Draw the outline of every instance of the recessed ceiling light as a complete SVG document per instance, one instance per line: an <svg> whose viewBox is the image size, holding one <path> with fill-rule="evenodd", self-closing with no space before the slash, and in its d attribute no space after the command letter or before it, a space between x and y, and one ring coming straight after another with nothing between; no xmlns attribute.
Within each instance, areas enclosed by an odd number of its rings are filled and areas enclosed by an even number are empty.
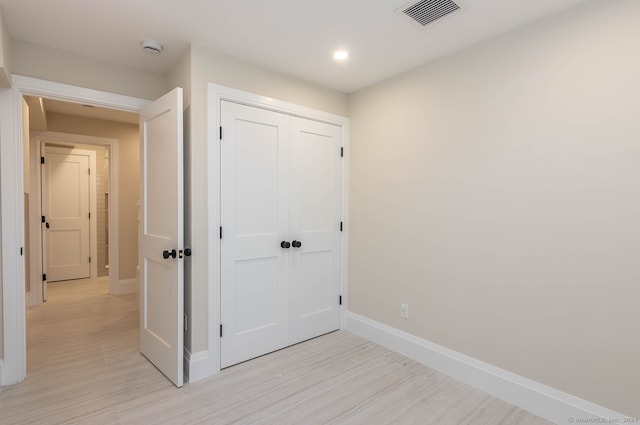
<svg viewBox="0 0 640 425"><path fill-rule="evenodd" d="M145 52L148 52L154 54L159 54L162 52L163 48L162 44L159 42L155 40L143 40L141 43L142 47Z"/></svg>
<svg viewBox="0 0 640 425"><path fill-rule="evenodd" d="M344 50L339 50L335 52L333 56L335 60L341 62L347 60L349 56L348 52Z"/></svg>

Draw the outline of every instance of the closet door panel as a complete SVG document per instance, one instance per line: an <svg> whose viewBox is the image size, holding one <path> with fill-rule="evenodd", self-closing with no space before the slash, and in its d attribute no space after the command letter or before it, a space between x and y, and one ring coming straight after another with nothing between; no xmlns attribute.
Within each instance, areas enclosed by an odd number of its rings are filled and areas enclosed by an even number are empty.
<svg viewBox="0 0 640 425"><path fill-rule="evenodd" d="M221 121L223 129L223 138L221 142L221 320L222 326L221 353L221 367L226 367L289 345L288 292L288 258L280 243L289 231L289 176L289 116L277 113L224 101L221 104Z"/></svg>
<svg viewBox="0 0 640 425"><path fill-rule="evenodd" d="M315 121L291 117L292 182L291 201L291 238L301 243L300 247L292 249L290 275L290 298L291 344L296 343L338 329L340 324L339 303L341 180L341 163L340 150L342 143L340 127Z"/></svg>

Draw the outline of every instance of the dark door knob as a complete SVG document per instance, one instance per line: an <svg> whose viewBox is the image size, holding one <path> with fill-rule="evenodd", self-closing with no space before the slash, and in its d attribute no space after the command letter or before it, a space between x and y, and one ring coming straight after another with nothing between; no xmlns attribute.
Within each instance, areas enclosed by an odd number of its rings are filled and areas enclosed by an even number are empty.
<svg viewBox="0 0 640 425"><path fill-rule="evenodd" d="M282 241L280 245L282 248L286 249L290 248L291 244L290 243L286 241Z"/></svg>
<svg viewBox="0 0 640 425"><path fill-rule="evenodd" d="M298 248L302 247L302 243L299 241L294 240L292 243L292 245L294 248Z"/></svg>
<svg viewBox="0 0 640 425"><path fill-rule="evenodd" d="M170 257L175 259L177 255L177 253L175 249L170 250L172 251L164 250L162 254L164 259L168 259Z"/></svg>

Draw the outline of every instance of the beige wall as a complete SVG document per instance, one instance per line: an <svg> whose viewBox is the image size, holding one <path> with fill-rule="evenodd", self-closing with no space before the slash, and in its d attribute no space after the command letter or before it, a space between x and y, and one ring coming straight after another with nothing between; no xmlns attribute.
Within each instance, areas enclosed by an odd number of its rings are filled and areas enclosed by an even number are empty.
<svg viewBox="0 0 640 425"><path fill-rule="evenodd" d="M637 222L640 215L640 56L638 51L640 4L637 0L592 1L569 11L351 95L351 208L349 310L614 410L640 417L640 310L637 303L640 298L640 227ZM410 320L399 319L400 302L410 305Z"/></svg>
<svg viewBox="0 0 640 425"><path fill-rule="evenodd" d="M7 30L6 23L2 12L0 9L0 87L11 87L11 73L13 72L11 64L11 40Z"/></svg>
<svg viewBox="0 0 640 425"><path fill-rule="evenodd" d="M11 47L12 71L15 74L99 90L119 94L147 99L155 99L164 94L165 83L162 75L110 63L72 53L18 40L12 40Z"/></svg>
<svg viewBox="0 0 640 425"><path fill-rule="evenodd" d="M208 225L207 210L207 193L206 176L210 166L207 162L207 86L209 82L274 98L341 115L347 115L347 95L306 82L295 78L244 62L226 55L192 45L190 53L191 59L191 109L189 129L190 144L188 153L191 185L191 210L186 219L191 230L192 239L191 244L193 251L189 300L191 326L186 336L192 353L207 350L208 292L209 273L213 274L219 272L210 268L207 259L209 254L206 243ZM213 204L212 208L219 208Z"/></svg>
<svg viewBox="0 0 640 425"><path fill-rule="evenodd" d="M119 195L119 280L135 279L138 259L138 242L137 204L139 197L139 134L137 125L112 122L88 118L71 116L57 113L47 113L48 130L50 131L118 139Z"/></svg>

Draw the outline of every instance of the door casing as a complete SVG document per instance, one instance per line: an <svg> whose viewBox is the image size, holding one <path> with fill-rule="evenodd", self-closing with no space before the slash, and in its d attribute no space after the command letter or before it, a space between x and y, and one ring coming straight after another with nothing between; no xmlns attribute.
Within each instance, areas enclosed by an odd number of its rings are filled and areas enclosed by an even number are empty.
<svg viewBox="0 0 640 425"><path fill-rule="evenodd" d="M185 359L189 364L189 382L200 379L220 371L220 340L219 331L221 322L220 311L220 250L219 227L221 227L219 201L220 197L220 148L219 143L220 125L220 102L224 100L304 118L336 125L341 127L344 152L344 157L342 163L341 212L343 227L341 242L341 259L340 282L342 298L341 313L341 330L345 327L345 312L348 307L348 266L349 202L349 118L303 106L215 84L209 82L207 96L207 164L208 168L207 179L207 193L209 201L219 203L208 211L208 262L209 266L208 307L208 346L206 352L194 353Z"/></svg>

